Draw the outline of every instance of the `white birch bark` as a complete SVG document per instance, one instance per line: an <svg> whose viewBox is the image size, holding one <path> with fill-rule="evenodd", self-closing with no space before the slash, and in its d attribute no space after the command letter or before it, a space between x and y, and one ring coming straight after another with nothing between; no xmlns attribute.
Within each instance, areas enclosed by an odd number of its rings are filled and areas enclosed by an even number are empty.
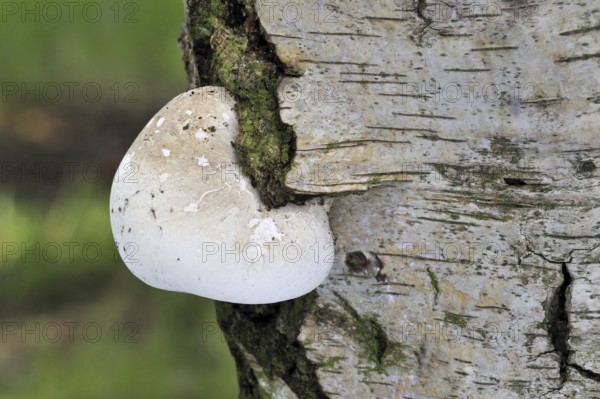
<svg viewBox="0 0 600 399"><path fill-rule="evenodd" d="M307 316L300 338L311 360L323 365L317 371L320 382L330 397L452 398L594 397L600 388L599 256L600 223L598 173L600 114L600 11L593 2L459 3L341 1L272 10L271 16L261 9L261 24L283 63L300 76L284 78L279 87L282 120L293 126L297 136L297 154L287 184L301 193L335 193L369 189L366 193L336 198L330 215L337 248L336 266L329 281L319 291L319 312ZM380 259L386 279L350 270L343 260L355 250ZM371 317L384 333L375 357L368 357L372 338L361 340L361 330ZM568 317L568 334L555 337L562 321L554 321L563 305ZM352 322L345 325L327 316L330 312ZM566 290L564 303L560 303L560 290Z"/></svg>
<svg viewBox="0 0 600 399"><path fill-rule="evenodd" d="M285 183L297 193L334 195L329 221L336 238L336 259L330 278L317 290L316 307L304 316L296 342L315 366L318 383L326 398L600 398L600 191L599 186L600 144L600 7L593 1L499 2L355 1L330 0L316 4L259 2L258 14L265 37L272 43L288 74L278 84L281 118L293 127L297 138L296 156Z"/></svg>

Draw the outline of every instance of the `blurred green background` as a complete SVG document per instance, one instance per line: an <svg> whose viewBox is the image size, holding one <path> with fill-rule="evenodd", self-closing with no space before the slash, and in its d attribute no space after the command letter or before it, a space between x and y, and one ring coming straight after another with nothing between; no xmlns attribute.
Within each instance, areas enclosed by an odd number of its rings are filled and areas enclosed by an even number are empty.
<svg viewBox="0 0 600 399"><path fill-rule="evenodd" d="M26 0L0 2L0 277L0 398L233 398L237 393L234 363L216 326L213 303L200 297L151 289L132 276L116 253L110 229L108 203L111 180L121 157L149 118L175 95L186 89L186 78L177 41L183 19L182 1L145 0L136 2L94 1L54 2Z"/></svg>

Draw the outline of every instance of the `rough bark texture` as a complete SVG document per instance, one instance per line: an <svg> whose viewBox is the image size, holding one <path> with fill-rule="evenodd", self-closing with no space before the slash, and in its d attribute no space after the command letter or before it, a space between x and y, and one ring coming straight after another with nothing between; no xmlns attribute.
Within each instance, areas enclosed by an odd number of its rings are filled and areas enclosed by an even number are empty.
<svg viewBox="0 0 600 399"><path fill-rule="evenodd" d="M271 74L262 96L276 95L280 106L258 109L256 126L276 120L269 143L280 152L276 171L257 184L276 205L307 195L333 195L330 221L336 240L336 258L330 278L313 294L287 303L258 307L217 304L219 320L238 365L241 397L322 398L589 398L600 397L600 203L598 131L600 127L600 8L592 1L517 2L504 0L495 3L403 1L294 3L227 1L217 17L240 35L256 35L259 22L262 41L241 58L256 57L257 65L274 65L282 77L275 85ZM215 65L202 62L235 43L215 40L223 35L218 22L200 28L213 1L187 0L184 42L191 85L224 84ZM260 166L261 146L253 173L273 167L272 158ZM226 88L244 97L243 84L238 81Z"/></svg>

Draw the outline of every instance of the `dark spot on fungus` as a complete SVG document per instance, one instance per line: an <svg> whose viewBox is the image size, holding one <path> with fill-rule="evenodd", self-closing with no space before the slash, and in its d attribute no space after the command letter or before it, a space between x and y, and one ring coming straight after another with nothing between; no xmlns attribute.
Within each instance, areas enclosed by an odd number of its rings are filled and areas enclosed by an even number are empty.
<svg viewBox="0 0 600 399"><path fill-rule="evenodd" d="M189 128L189 123L186 123L182 128L182 130L188 130Z"/></svg>
<svg viewBox="0 0 600 399"><path fill-rule="evenodd" d="M206 129L210 132L214 132L216 131L216 127L215 126L211 126Z"/></svg>

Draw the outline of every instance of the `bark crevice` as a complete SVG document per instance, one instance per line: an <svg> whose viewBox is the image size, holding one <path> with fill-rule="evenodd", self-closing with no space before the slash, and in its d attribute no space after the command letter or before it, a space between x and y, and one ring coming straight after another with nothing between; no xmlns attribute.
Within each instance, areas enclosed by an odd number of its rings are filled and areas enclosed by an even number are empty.
<svg viewBox="0 0 600 399"><path fill-rule="evenodd" d="M577 370L583 377L599 382L600 382L600 373L597 373L593 371L587 369L577 364L571 363L567 365Z"/></svg>
<svg viewBox="0 0 600 399"><path fill-rule="evenodd" d="M223 2L210 0L186 0L186 21L180 41L191 87L215 85L224 87L235 96L240 132L234 144L241 169L258 191L261 199L269 207L279 207L289 202L302 203L308 197L293 193L285 186L284 181L295 152L296 140L293 128L281 120L276 92L277 81L284 75L284 67L276 54L274 47L266 38L261 30L254 0L228 0Z"/></svg>
<svg viewBox="0 0 600 399"><path fill-rule="evenodd" d="M236 363L240 390L240 398L253 398L260 397L259 377L248 361L243 351L251 353L269 380L280 379L300 398L317 399L327 399L326 395L323 391L316 374L316 365L308 359L305 349L297 340L306 313L312 310L316 296L314 292L297 299L270 305L243 305L220 302L216 302L217 318Z"/></svg>
<svg viewBox="0 0 600 399"><path fill-rule="evenodd" d="M569 379L569 368L576 370L579 374L588 379L595 381L600 382L600 373L587 369L576 363L570 362L573 352L569 346L570 331L568 304L571 294L573 279L567 265L573 261L573 254L578 251L583 251L590 252L600 247L600 243L590 248L576 248L569 250L567 261L559 261L550 259L542 254L535 251L527 244L528 252L543 259L545 262L561 265L561 272L563 279L562 283L556 288L549 302L546 314L546 324L553 350L539 355L539 356L550 353L556 353L559 357L559 366L560 382L559 387L551 390L549 392L559 391Z"/></svg>
<svg viewBox="0 0 600 399"><path fill-rule="evenodd" d="M416 14L418 18L424 22L424 25L420 28L418 36L418 40L417 42L418 46L422 46L423 38L427 31L433 24L433 19L428 17L425 13L426 7L427 9L427 4L426 0L417 0L416 7Z"/></svg>
<svg viewBox="0 0 600 399"><path fill-rule="evenodd" d="M564 385L568 378L568 371L570 351L568 343L569 335L569 317L567 309L568 291L572 282L572 278L565 263L563 261L561 269L563 280L558 288L554 292L547 310L547 329L552 346L559 357L560 386Z"/></svg>

